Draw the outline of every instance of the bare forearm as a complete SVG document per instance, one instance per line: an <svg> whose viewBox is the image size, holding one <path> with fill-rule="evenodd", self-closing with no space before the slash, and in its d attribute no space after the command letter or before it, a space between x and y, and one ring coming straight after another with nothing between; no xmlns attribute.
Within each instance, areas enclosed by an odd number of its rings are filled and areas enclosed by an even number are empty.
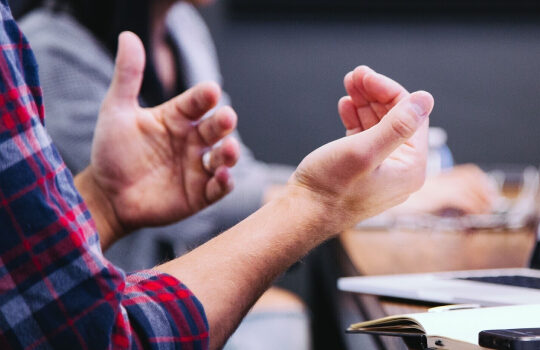
<svg viewBox="0 0 540 350"><path fill-rule="evenodd" d="M300 196L293 195L274 200L254 214L233 228L184 256L158 267L158 270L173 275L190 287L204 305L210 326L211 349L220 348L252 305L278 275L320 243L334 233L324 229L327 225L320 219L325 216L316 203L302 200Z"/></svg>
<svg viewBox="0 0 540 350"><path fill-rule="evenodd" d="M102 193L91 174L91 168L89 167L75 177L74 181L76 187L85 201L96 225L103 251L107 250L114 243L124 234L124 231L120 224L117 222L115 213L113 208L106 196Z"/></svg>

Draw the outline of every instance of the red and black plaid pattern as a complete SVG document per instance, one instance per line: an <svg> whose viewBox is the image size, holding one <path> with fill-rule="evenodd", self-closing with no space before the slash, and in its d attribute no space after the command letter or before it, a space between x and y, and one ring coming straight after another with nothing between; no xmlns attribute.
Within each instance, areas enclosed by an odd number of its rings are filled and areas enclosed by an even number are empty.
<svg viewBox="0 0 540 350"><path fill-rule="evenodd" d="M144 271L127 277L103 257L95 227L87 207L75 188L72 177L44 129L44 112L36 62L29 45L13 19L6 1L0 0L0 268L0 349L173 349L206 349L208 345L208 326L202 306L189 290L173 277L149 271Z"/></svg>

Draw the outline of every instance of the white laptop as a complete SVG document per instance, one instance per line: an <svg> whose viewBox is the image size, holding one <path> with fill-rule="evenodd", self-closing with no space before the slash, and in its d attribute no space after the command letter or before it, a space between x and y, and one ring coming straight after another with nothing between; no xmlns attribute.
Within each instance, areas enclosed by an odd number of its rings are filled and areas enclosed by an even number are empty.
<svg viewBox="0 0 540 350"><path fill-rule="evenodd" d="M530 268L479 270L433 273L391 275L341 278L338 281L338 288L343 291L377 295L450 304L471 303L483 305L540 304L540 239L538 238L530 260Z"/></svg>

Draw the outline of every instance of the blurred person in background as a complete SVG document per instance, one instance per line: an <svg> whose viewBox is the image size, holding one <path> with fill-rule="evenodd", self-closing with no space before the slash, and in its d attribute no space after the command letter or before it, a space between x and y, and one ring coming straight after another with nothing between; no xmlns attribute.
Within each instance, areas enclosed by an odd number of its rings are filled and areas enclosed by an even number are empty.
<svg viewBox="0 0 540 350"><path fill-rule="evenodd" d="M44 3L21 22L21 27L31 42L40 66L40 74L48 115L47 128L71 171L76 175L88 166L94 129L101 104L113 75L114 59L119 33L129 29L141 38L148 53L146 68L140 98L142 106L155 106L201 82L208 81L222 82L213 43L204 22L192 4L182 1L158 0L56 0ZM128 271L146 269L187 252L239 222L260 207L265 193L274 184L285 184L295 168L279 165L269 165L256 160L249 149L241 143L241 158L231 173L235 179L235 190L222 201L198 214L169 227L143 229L124 239L110 248L106 255L114 263ZM290 292L273 287L259 302L237 333L230 340L227 349L253 349L260 348L309 349L309 318L301 301ZM228 96L224 93L218 106L230 105ZM193 3L203 4L209 1L200 0ZM291 334L293 338L286 338L282 334Z"/></svg>
<svg viewBox="0 0 540 350"><path fill-rule="evenodd" d="M32 44L40 65L40 73L44 91L47 96L46 108L53 117L47 125L70 169L77 174L89 164L91 140L101 102L112 77L118 35L126 29L141 37L148 55L140 98L143 105L154 106L200 82L214 81L221 85L222 81L213 44L208 31L194 7L185 1L160 0L54 0L44 2L44 6L22 19L21 26ZM287 166L269 165L255 160L249 149L242 143L240 164L232 171L237 180L234 193L222 202L193 218L179 223L173 227L141 232L132 238L111 249L110 257L122 266L134 270L153 265L159 260L171 258L169 250L173 250L174 256L181 255L238 222L260 207L265 191L275 183L284 184L295 169ZM134 256L128 253L142 248L148 253L143 256ZM228 105L229 99L225 93L219 105Z"/></svg>
<svg viewBox="0 0 540 350"><path fill-rule="evenodd" d="M427 153L427 132L434 101L430 94L422 91L405 95L388 105L381 106L381 98L402 91L397 83L362 67L357 74L358 86L377 102L371 104L352 98L348 101L362 108L343 118L360 122L376 110L381 122L323 146L306 156L289 180L283 194L234 227L185 255L160 266L128 276L103 257L102 250L138 228L169 223L191 215L224 196L233 189L229 169L239 157L239 145L228 135L235 129L237 118L232 107L220 108L211 118L202 119L218 102L222 90L214 83L200 84L163 104L152 108L142 108L138 102L145 66L144 46L136 34L125 32L120 35L114 77L99 113L92 148L91 164L74 179L45 129L45 112L36 59L28 42L13 19L6 0L0 0L0 41L4 68L0 77L2 102L0 168L2 204L0 208L1 245L4 276L0 304L5 321L1 325L0 338L1 348L63 348L113 349L171 348L220 349L250 308L280 273L315 247L355 224L403 201L424 182ZM374 83L364 89L361 71ZM198 295L193 294L178 278L186 282ZM204 154L210 154L209 164L205 164Z"/></svg>
<svg viewBox="0 0 540 350"><path fill-rule="evenodd" d="M142 106L155 106L200 82L211 81L222 83L217 56L209 31L193 5L206 5L213 0L52 0L43 2L20 23L31 43L39 63L47 113L52 117L47 120L47 127L69 168L76 175L89 164L92 137L100 106L112 78L118 34L128 29L141 37L148 54L145 74L140 97ZM119 242L108 250L107 257L123 268L130 271L144 269L185 253L235 224L259 208L263 199L276 185L285 183L294 170L290 167L266 164L255 159L249 149L241 142L241 156L239 162L232 172L235 182L235 191L221 202L190 218L169 227L144 229ZM301 302L288 292L273 287L260 301L228 345L233 350L239 343L249 350L265 342L270 348L299 349L310 347L307 326L308 316ZM411 198L413 205L404 204L397 209L397 213L437 212L446 207L458 207L465 213L489 212L490 196L483 173L473 166L456 172L446 172L441 183L438 176L427 180L426 191L420 191ZM261 318L269 318L274 326L278 327L273 334L267 323L257 333L252 327L260 323ZM455 187L449 197L448 192L431 190L443 185L447 188ZM224 93L219 105L229 105L229 97ZM299 331L283 333L279 330L297 326ZM282 334L295 334L295 340L283 339ZM351 77L344 82L351 89ZM474 177L478 181L462 181L466 178Z"/></svg>

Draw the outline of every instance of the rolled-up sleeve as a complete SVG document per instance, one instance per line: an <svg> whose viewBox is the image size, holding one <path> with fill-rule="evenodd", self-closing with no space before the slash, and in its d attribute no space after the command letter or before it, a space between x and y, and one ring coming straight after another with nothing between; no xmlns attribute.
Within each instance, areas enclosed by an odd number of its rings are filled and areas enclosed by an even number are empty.
<svg viewBox="0 0 540 350"><path fill-rule="evenodd" d="M86 205L74 186L73 178L44 128L44 110L35 59L29 45L11 16L6 0L0 0L0 122L0 349L206 349L208 345L208 326L202 305L187 288L171 276L145 271L128 276L104 258L94 223Z"/></svg>
<svg viewBox="0 0 540 350"><path fill-rule="evenodd" d="M126 287L122 304L132 324L141 329L132 333L136 338L130 343L146 343L144 348L180 348L184 349L188 344L190 349L206 349L208 345L208 324L201 304L188 288L173 277L148 270L128 276L126 282ZM128 344L131 342L120 334L115 340Z"/></svg>

